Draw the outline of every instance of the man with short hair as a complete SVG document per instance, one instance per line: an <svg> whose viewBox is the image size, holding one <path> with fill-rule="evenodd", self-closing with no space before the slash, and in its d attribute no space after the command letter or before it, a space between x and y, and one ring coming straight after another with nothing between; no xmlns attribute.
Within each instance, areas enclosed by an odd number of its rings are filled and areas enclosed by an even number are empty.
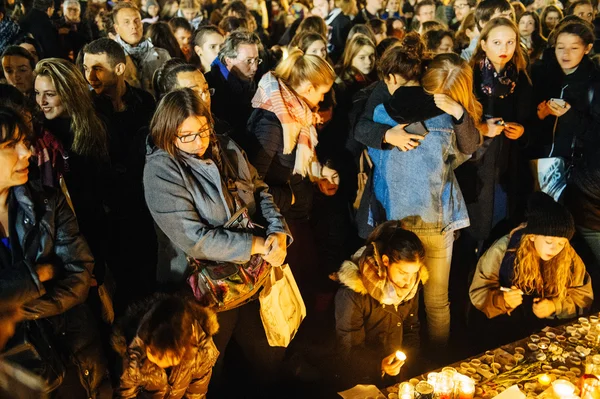
<svg viewBox="0 0 600 399"><path fill-rule="evenodd" d="M449 25L450 29L455 32L459 29L462 22L467 15L475 8L476 4L476 0L455 0L453 4L453 8L455 17L454 18Z"/></svg>
<svg viewBox="0 0 600 399"><path fill-rule="evenodd" d="M566 15L574 15L579 17L588 22L593 23L595 17L595 13L594 8L589 0L578 0L571 3L567 11Z"/></svg>
<svg viewBox="0 0 600 399"><path fill-rule="evenodd" d="M383 8L384 4L383 0L367 0L364 8L360 10L358 14L353 21L354 25L359 24L366 24L369 20L373 19L380 18L380 12Z"/></svg>
<svg viewBox="0 0 600 399"><path fill-rule="evenodd" d="M206 79L210 87L216 90L212 100L212 111L219 118L229 123L233 129L233 138L243 149L245 145L246 123L252 111L251 101L256 91L255 76L259 65L262 61L259 57L259 51L260 39L256 34L245 30L236 30L225 40L217 58L211 66L211 70L206 74Z"/></svg>
<svg viewBox="0 0 600 399"><path fill-rule="evenodd" d="M150 40L143 38L143 27L139 10L133 4L125 2L119 2L113 9L112 14L112 18L117 35L115 39L121 46L130 60L126 66L126 79L132 86L143 89L153 94L152 79L155 71L167 61L171 58L169 54L165 49L154 47Z"/></svg>
<svg viewBox="0 0 600 399"><path fill-rule="evenodd" d="M112 267L118 285L126 285L130 287L117 299L117 305L126 303L130 300L150 293L149 289L154 281L154 276L148 268L155 265L156 253L153 223L145 203L142 182L145 159L145 147L149 125L155 109L154 97L145 91L131 86L125 80L126 56L121 46L116 42L107 38L100 38L86 45L83 49L83 66L85 77L97 97L106 97L112 104L112 111L103 117L109 122L107 130L110 138L111 178L112 182L110 200L107 205L109 209L109 223L114 234L108 247L111 253ZM128 283L135 280L139 282L134 287Z"/></svg>
<svg viewBox="0 0 600 399"><path fill-rule="evenodd" d="M417 3L415 7L415 19L418 24L415 29L416 30L420 31L420 27L426 22L435 20L436 12L436 5L434 0L424 0Z"/></svg>
<svg viewBox="0 0 600 399"><path fill-rule="evenodd" d="M7 82L9 85L13 86L26 96L31 97L35 77L33 72L35 68L35 61L32 55L25 49L19 46L12 45L6 48L1 57L2 69Z"/></svg>
<svg viewBox="0 0 600 399"><path fill-rule="evenodd" d="M31 34L39 43L45 58L57 57L64 59L66 55L61 48L57 29L54 26L50 19L54 12L54 0L34 0L32 9L23 18L20 23L23 32Z"/></svg>

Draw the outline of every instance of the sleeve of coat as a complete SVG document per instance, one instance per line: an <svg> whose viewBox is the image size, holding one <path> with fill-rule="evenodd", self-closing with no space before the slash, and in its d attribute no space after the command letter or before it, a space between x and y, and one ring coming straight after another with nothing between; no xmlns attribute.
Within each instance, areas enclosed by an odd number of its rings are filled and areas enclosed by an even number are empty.
<svg viewBox="0 0 600 399"><path fill-rule="evenodd" d="M265 180L275 156L279 148L283 148L283 130L281 125L278 120L262 117L256 124L251 132L256 138L258 143L256 152L250 156L250 162L256 169L259 179ZM280 185L270 184L269 191L273 197L274 202L280 211L284 213L291 207L293 194L289 184L278 184Z"/></svg>
<svg viewBox="0 0 600 399"><path fill-rule="evenodd" d="M212 368L208 373L203 376L199 378L192 379L185 394L185 398L190 399L205 399L208 389L208 388L212 374Z"/></svg>
<svg viewBox="0 0 600 399"><path fill-rule="evenodd" d="M54 253L57 259L57 264L53 264L59 269L55 274L57 279L43 296L26 304L24 308L25 318L45 318L61 314L86 300L91 282L91 277L94 266L94 260L90 250L78 227L77 221L62 192L58 191L57 194L55 214L55 232L49 232L54 238Z"/></svg>
<svg viewBox="0 0 600 399"><path fill-rule="evenodd" d="M483 137L479 131L472 117L465 111L462 120L454 123L454 128L456 136L457 148L462 154L469 155L473 154L483 143Z"/></svg>
<svg viewBox="0 0 600 399"><path fill-rule="evenodd" d="M499 274L501 263L507 249L510 236L507 235L494 243L482 256L478 262L473 280L470 287L469 294L472 304L489 318L495 317L507 313L508 309L504 301L503 295L500 289Z"/></svg>
<svg viewBox="0 0 600 399"><path fill-rule="evenodd" d="M409 316L404 319L402 347L404 352L408 354L408 359L416 359L416 353L418 353L420 346L420 324L418 316L419 299L421 288L412 300L411 308L408 315Z"/></svg>
<svg viewBox="0 0 600 399"><path fill-rule="evenodd" d="M587 272L584 263L576 253L573 263L572 272L572 282L564 299L554 298L552 300L556 308L555 316L560 319L566 319L575 317L583 313L584 310L590 307L593 301L593 293L590 276Z"/></svg>
<svg viewBox="0 0 600 399"><path fill-rule="evenodd" d="M383 140L386 133L390 128L390 126L374 122L373 118L375 107L381 103L376 97L377 87L367 101L365 105L365 109L359 117L354 129L354 139L370 148L381 149L384 147Z"/></svg>
<svg viewBox="0 0 600 399"><path fill-rule="evenodd" d="M248 232L227 230L221 227L214 227L204 223L197 210L191 193L184 185L181 172L171 159L158 158L152 162L147 162L144 171L144 191L147 205L155 222L164 234L178 247L189 256L196 258L239 263L247 262L251 257L252 234Z"/></svg>

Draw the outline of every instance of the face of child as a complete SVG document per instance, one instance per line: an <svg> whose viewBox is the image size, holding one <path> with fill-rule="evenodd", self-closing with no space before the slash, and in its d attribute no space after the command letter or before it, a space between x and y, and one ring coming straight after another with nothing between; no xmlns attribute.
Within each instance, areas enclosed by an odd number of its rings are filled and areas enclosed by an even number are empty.
<svg viewBox="0 0 600 399"><path fill-rule="evenodd" d="M582 39L578 35L567 33L562 33L557 37L555 49L555 53L557 60L563 71L571 70L577 67L580 63L585 55L591 52L592 44L586 46Z"/></svg>
<svg viewBox="0 0 600 399"><path fill-rule="evenodd" d="M534 242L534 246L539 257L544 261L549 261L561 252L564 248L568 242L568 239L563 237L556 237L536 235L530 239Z"/></svg>
<svg viewBox="0 0 600 399"><path fill-rule="evenodd" d="M370 74L375 64L375 48L368 46L363 46L357 54L352 60L352 66L360 72L365 75Z"/></svg>
<svg viewBox="0 0 600 399"><path fill-rule="evenodd" d="M517 34L509 26L498 26L490 31L487 40L482 40L481 45L488 58L495 68L501 70L513 57L517 44Z"/></svg>

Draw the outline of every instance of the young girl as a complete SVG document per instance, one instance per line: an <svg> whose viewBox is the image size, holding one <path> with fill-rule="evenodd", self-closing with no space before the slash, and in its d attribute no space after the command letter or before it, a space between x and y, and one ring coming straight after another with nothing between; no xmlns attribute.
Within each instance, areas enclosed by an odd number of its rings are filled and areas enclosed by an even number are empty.
<svg viewBox="0 0 600 399"><path fill-rule="evenodd" d="M359 90L367 86L375 80L374 72L375 68L375 59L376 51L375 44L367 37L362 35L358 35L347 44L342 57L342 62L337 68L338 77L335 82L339 86L336 90L336 94L338 98L351 98Z"/></svg>
<svg viewBox="0 0 600 399"><path fill-rule="evenodd" d="M112 336L112 346L122 356L124 363L123 371L115 397L124 398L135 397L141 390L154 397L204 397L207 392L213 368L219 354L212 337L218 330L217 316L213 311L196 303L194 298L186 298L161 294L156 294L151 297L130 306L123 317L117 321Z"/></svg>
<svg viewBox="0 0 600 399"><path fill-rule="evenodd" d="M414 363L419 347L419 330L418 311L419 293L421 285L426 283L429 275L424 263L425 251L422 243L414 233L403 229L399 221L388 221L378 226L369 237L365 246L358 250L351 260L345 261L337 274L341 287L336 294L335 303L336 332L341 360L343 365L344 381L353 385L357 383L381 383L382 374L397 376L404 362L395 356L397 351L401 350L409 354L407 358Z"/></svg>
<svg viewBox="0 0 600 399"><path fill-rule="evenodd" d="M318 33L314 32L306 32L299 35L295 35L290 44L290 49L296 47L308 55L315 55L327 60L327 40L323 36Z"/></svg>
<svg viewBox="0 0 600 399"><path fill-rule="evenodd" d="M192 50L192 27L186 19L179 17L171 19L168 23L174 36L175 37L186 62L191 63L197 63L197 60L192 62L192 57L195 56L194 52Z"/></svg>
<svg viewBox="0 0 600 399"><path fill-rule="evenodd" d="M204 17L201 10L200 5L198 0L182 0L179 5L179 10L177 14L178 17L182 17L186 19L194 29L198 28Z"/></svg>
<svg viewBox="0 0 600 399"><path fill-rule="evenodd" d="M540 58L546 46L547 42L545 38L541 34L541 25L539 16L534 11L526 11L518 19L519 32L521 37L521 43L527 48L529 56L529 63L532 64Z"/></svg>
<svg viewBox="0 0 600 399"><path fill-rule="evenodd" d="M404 3L400 0L387 0L387 1L384 8L385 8L385 12L381 14L381 19L386 20L389 18L401 18L401 11L403 4Z"/></svg>
<svg viewBox="0 0 600 399"><path fill-rule="evenodd" d="M556 26L563 17L563 12L558 7L553 5L548 5L550 6L545 7L540 17L542 28L542 36L548 37L550 33Z"/></svg>
<svg viewBox="0 0 600 399"><path fill-rule="evenodd" d="M523 336L536 329L547 324L549 318L567 319L575 317L592 304L593 294L590 278L583 263L569 243L575 230L572 216L566 209L544 193L537 192L530 197L527 223L518 228L494 243L483 255L479 261L470 290L471 303L489 318L499 318L497 323L510 324L511 328L502 328L502 335L508 334L512 337Z"/></svg>
<svg viewBox="0 0 600 399"><path fill-rule="evenodd" d="M210 71L212 62L217 58L220 49L225 39L219 28L213 25L207 25L201 27L195 32L193 40L194 51L200 59L200 64L201 70L205 73Z"/></svg>

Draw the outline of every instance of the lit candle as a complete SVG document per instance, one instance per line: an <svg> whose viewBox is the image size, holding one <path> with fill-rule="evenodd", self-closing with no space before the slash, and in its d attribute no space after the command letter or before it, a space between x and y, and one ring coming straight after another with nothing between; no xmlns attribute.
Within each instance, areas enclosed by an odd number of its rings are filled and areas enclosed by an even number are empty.
<svg viewBox="0 0 600 399"><path fill-rule="evenodd" d="M539 383L541 387L546 388L551 382L551 377L547 374L542 374L538 376L538 383Z"/></svg>
<svg viewBox="0 0 600 399"><path fill-rule="evenodd" d="M572 397L575 390L575 386L569 381L562 379L560 379L555 381L552 385L554 391L559 398L568 398Z"/></svg>
<svg viewBox="0 0 600 399"><path fill-rule="evenodd" d="M405 361L407 357L406 356L402 351L396 351L396 353L395 354L397 359L401 361Z"/></svg>
<svg viewBox="0 0 600 399"><path fill-rule="evenodd" d="M468 378L461 378L458 382L458 399L473 399L475 391L475 384L472 379L467 377Z"/></svg>
<svg viewBox="0 0 600 399"><path fill-rule="evenodd" d="M409 382L404 382L399 385L399 390L398 395L400 399L414 399L414 386Z"/></svg>

